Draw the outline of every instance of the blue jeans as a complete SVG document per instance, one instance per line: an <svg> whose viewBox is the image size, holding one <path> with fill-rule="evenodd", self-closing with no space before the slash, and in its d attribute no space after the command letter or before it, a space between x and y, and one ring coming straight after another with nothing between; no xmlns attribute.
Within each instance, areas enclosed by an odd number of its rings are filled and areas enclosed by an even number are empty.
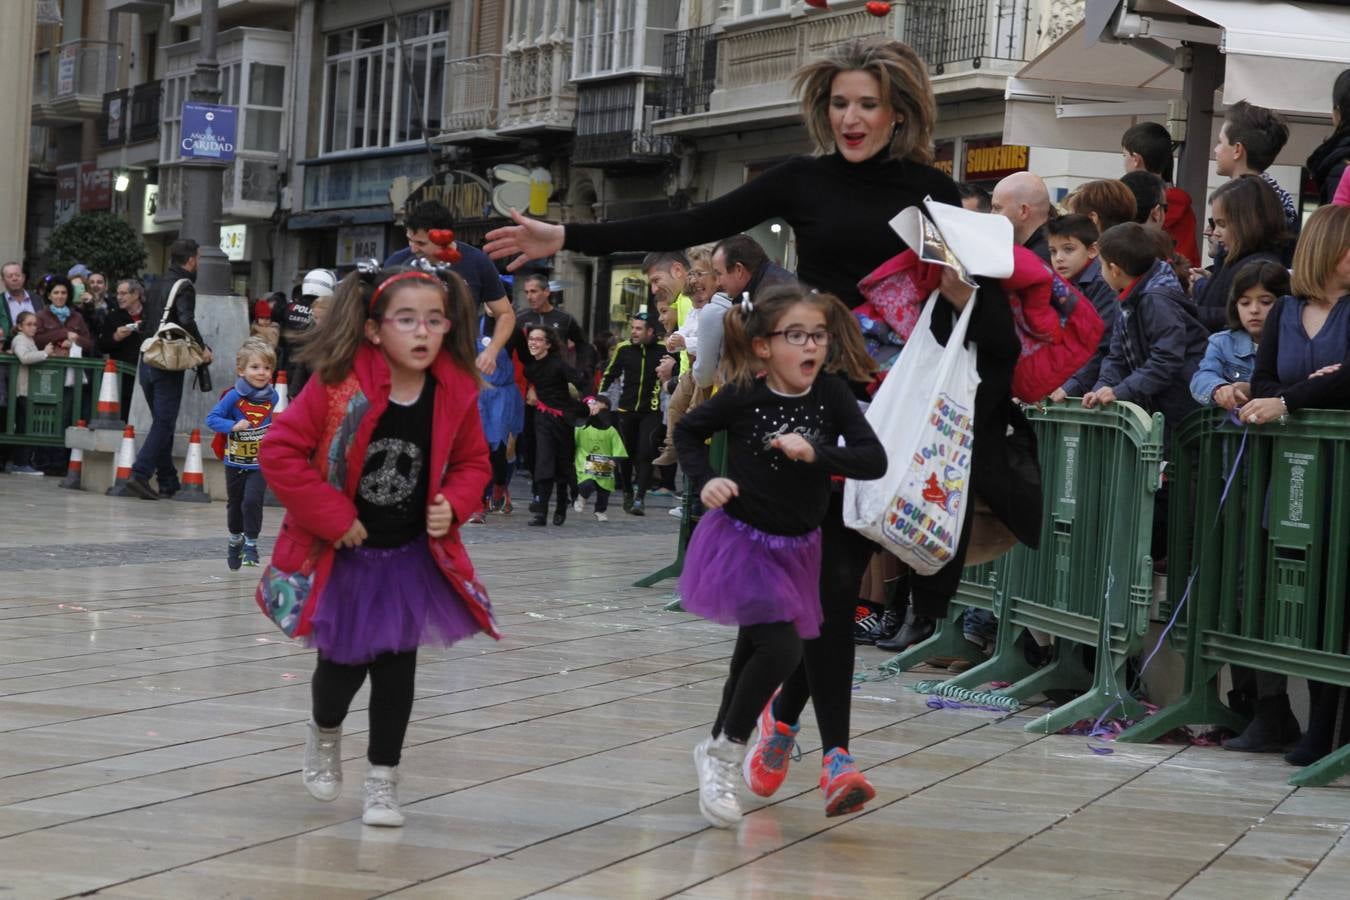
<svg viewBox="0 0 1350 900"><path fill-rule="evenodd" d="M164 492L177 490L180 485L177 471L172 458L174 432L183 394L184 373L160 370L142 362L139 367L139 375L143 392L150 410L152 421L150 430L136 457L132 470L134 476L147 482L153 473L157 478L159 489Z"/></svg>

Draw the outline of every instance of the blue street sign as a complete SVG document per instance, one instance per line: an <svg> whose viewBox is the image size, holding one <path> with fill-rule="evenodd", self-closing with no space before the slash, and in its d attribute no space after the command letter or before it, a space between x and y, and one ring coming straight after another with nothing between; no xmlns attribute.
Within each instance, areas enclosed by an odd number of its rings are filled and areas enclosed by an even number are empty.
<svg viewBox="0 0 1350 900"><path fill-rule="evenodd" d="M180 148L182 157L208 158L224 161L233 161L236 137L237 109L231 106L204 104L190 101L183 104Z"/></svg>

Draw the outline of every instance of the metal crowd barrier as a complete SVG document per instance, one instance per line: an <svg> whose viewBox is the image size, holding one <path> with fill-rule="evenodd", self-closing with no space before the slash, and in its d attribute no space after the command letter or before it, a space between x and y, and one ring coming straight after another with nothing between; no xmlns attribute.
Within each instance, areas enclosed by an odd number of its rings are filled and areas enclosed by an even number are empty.
<svg viewBox="0 0 1350 900"><path fill-rule="evenodd" d="M5 372L7 385L3 413L0 417L0 444L58 447L64 446L66 427L75 425L91 411L99 394L104 375L105 361L102 357L78 358L55 357L28 367L28 391L26 397L26 419L23 429L19 428L17 417L18 380L22 365L13 354L0 354L0 369ZM135 375L135 367L118 361L116 377ZM119 380L117 394L121 397L121 384Z"/></svg>
<svg viewBox="0 0 1350 900"><path fill-rule="evenodd" d="M1124 732L1120 740L1150 741L1180 725L1223 724L1240 729L1244 720L1218 701L1218 678L1223 665L1236 665L1350 688L1350 645L1347 641L1347 600L1350 530L1350 411L1302 411L1282 423L1242 429L1229 423L1221 411L1204 410L1189 417L1176 434L1176 474L1171 480L1168 613L1186 601L1173 631L1186 657L1185 694L1175 703ZM1349 745L1297 772L1290 780L1295 785L1320 786L1350 771ZM1225 485L1230 484L1227 501L1220 505Z"/></svg>

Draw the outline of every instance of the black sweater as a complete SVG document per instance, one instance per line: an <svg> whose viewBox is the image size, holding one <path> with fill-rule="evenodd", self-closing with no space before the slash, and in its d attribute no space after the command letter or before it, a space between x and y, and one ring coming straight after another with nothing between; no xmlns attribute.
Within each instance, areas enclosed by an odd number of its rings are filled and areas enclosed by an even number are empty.
<svg viewBox="0 0 1350 900"><path fill-rule="evenodd" d="M893 161L880 155L860 163L849 163L837 154L818 157L796 156L721 197L691 209L600 224L567 224L564 245L567 249L597 255L618 251L679 249L739 233L771 218L781 217L794 229L797 245L799 279L807 286L837 295L850 309L864 302L856 284L880 265L907 248L887 223L903 209L920 204L928 196L939 202L960 205L960 196L954 182L939 170L915 163Z"/></svg>
<svg viewBox="0 0 1350 900"><path fill-rule="evenodd" d="M576 387L579 396L584 396L588 390L584 376L565 362L558 352L553 351L540 360L528 355L523 363L523 373L534 389L537 400L549 408L563 412L569 419L587 414L585 406L572 397L569 386Z"/></svg>
<svg viewBox="0 0 1350 900"><path fill-rule="evenodd" d="M726 387L684 416L675 429L675 442L681 466L699 489L716 474L710 465L707 440L720 430L728 433L728 477L739 486L739 493L726 507L727 514L763 532L782 535L803 535L820 526L828 510L832 474L867 480L881 477L887 468L886 452L861 412L846 383L837 376L821 374L806 395L792 397L775 394L761 377L748 388ZM776 435L800 433L815 446L816 461L810 464L791 460L769 443ZM838 437L843 436L846 446L838 446Z"/></svg>

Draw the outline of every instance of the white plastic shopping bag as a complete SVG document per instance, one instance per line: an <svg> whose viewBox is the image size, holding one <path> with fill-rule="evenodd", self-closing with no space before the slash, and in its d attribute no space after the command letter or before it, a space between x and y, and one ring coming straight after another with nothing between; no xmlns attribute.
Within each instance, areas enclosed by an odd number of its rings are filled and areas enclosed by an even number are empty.
<svg viewBox="0 0 1350 900"><path fill-rule="evenodd" d="M65 387L74 387L76 374L78 370L74 366L67 369L65 376ZM78 343L72 342L69 352L69 358L74 359L83 358L83 352L82 348ZM84 378L82 373L80 378Z"/></svg>
<svg viewBox="0 0 1350 900"><path fill-rule="evenodd" d="M980 381L976 367L976 347L964 345L969 321L978 297L973 295L958 318L945 348L931 335L930 324L938 292L932 292L909 339L865 415L887 451L889 464L885 477L871 481L846 480L844 500L844 523L880 544L920 574L932 574L947 564L956 553L968 503L973 439L975 393Z"/></svg>

